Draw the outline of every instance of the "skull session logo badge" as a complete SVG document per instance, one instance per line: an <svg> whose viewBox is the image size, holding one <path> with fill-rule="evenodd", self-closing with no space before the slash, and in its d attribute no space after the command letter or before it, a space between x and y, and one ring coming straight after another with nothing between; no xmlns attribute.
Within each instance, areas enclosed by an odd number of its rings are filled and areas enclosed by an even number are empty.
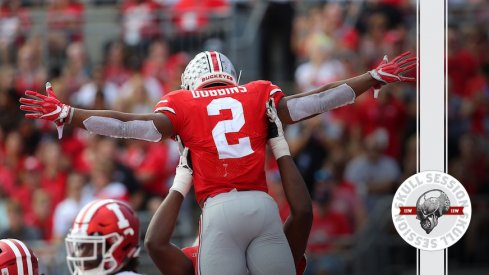
<svg viewBox="0 0 489 275"><path fill-rule="evenodd" d="M471 216L471 206L470 199L463 185L457 180L448 174L436 171L425 171L414 175L404 181L398 189L394 197L392 205L392 218L397 231L403 239L411 245L419 249L432 251L444 249L456 243L463 235L466 231L469 225Z"/></svg>

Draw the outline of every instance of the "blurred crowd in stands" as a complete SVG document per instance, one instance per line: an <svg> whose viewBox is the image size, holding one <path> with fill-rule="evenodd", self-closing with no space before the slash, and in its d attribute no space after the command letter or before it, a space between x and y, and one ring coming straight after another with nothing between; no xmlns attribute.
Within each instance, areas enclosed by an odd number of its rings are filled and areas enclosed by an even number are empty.
<svg viewBox="0 0 489 275"><path fill-rule="evenodd" d="M209 39L205 29L213 22L209 14L232 17L232 5L254 6L259 1L191 0L160 1L138 0L113 1L35 0L0 0L0 238L10 237L26 241L39 239L56 243L65 236L78 210L91 200L99 198L114 198L126 200L138 211L154 211L167 193L178 159L178 151L173 141L154 143L130 140L118 140L91 135L84 131L66 126L62 140L57 140L55 127L49 123L24 119L17 100L26 90L43 91L45 82L50 80L60 100L77 107L141 113L150 112L161 96L180 87L180 74L195 51L185 47L185 41ZM353 104L287 127L286 135L297 164L305 179L314 201L314 221L309 244L310 274L343 274L348 271L345 262L336 256L336 252L346 251L354 245L354 236L363 229L380 199L393 194L402 181L416 172L416 91L414 85L392 85L383 89L376 100L370 90ZM390 58L407 50L416 51L416 2L406 0L346 1L306 1L300 5L291 1L270 1L260 28L260 77L290 88L285 93L304 92L320 85L358 75L376 66L387 52ZM477 199L489 192L489 18L489 5L483 1L470 1L470 9L459 1L449 1L448 62L448 146L449 172L463 183L473 199L476 214L460 252L465 260L482 258L477 240L488 223L477 220L478 215L487 215L487 199ZM109 4L119 11L120 37L100 45L102 60L91 60L86 46L91 40L84 35L84 11L95 4ZM267 167L270 192L278 203L282 219L288 216L289 211L275 163L271 158ZM35 7L46 11L46 33L31 33L32 24L31 12ZM166 37L161 21L162 11L169 11L173 16L171 23L177 35L171 39ZM281 78L273 79L273 70L282 70ZM272 51L281 52L278 60ZM199 211L194 204L193 213Z"/></svg>

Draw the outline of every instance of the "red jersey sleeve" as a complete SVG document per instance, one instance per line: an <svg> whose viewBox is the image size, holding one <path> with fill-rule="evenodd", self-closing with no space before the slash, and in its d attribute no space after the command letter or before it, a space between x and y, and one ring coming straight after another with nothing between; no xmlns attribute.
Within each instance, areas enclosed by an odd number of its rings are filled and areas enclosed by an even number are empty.
<svg viewBox="0 0 489 275"><path fill-rule="evenodd" d="M172 92L162 97L160 101L156 105L154 109L154 113L161 113L166 115L170 120L172 124L175 133L179 133L182 127L184 119L184 109L180 107L180 100L178 91Z"/></svg>
<svg viewBox="0 0 489 275"><path fill-rule="evenodd" d="M260 88L268 94L269 98L273 98L275 102L275 106L279 106L278 105L280 101L285 95L281 89L281 88L274 84L269 81L265 81L261 80L256 82L263 87Z"/></svg>

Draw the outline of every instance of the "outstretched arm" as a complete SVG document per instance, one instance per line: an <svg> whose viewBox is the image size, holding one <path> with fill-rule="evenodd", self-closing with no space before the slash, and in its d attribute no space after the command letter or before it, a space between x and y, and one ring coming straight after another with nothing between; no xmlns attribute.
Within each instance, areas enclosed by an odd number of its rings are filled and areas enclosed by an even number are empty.
<svg viewBox="0 0 489 275"><path fill-rule="evenodd" d="M170 242L171 237L175 228L179 211L181 207L184 197L188 192L191 186L192 178L192 171L187 162L188 149L185 149L180 159L180 163L177 168L175 179L168 195L153 216L148 227L145 239L144 244L150 256L162 274L171 274L194 275L194 270L191 260L177 247Z"/></svg>
<svg viewBox="0 0 489 275"><path fill-rule="evenodd" d="M296 266L302 258L306 249L308 239L312 223L313 216L312 211L312 204L310 196L304 181L290 154L288 146L283 134L283 130L281 122L277 115L273 99L267 103L267 114L269 121L268 125L269 135L269 144L276 159L278 164L284 190L288 202L291 208L291 213L284 225L284 231L293 255Z"/></svg>
<svg viewBox="0 0 489 275"><path fill-rule="evenodd" d="M383 85L398 82L414 82L416 78L403 76L413 71L416 67L417 62L416 57L409 57L411 53L407 52L388 62L387 56L378 67L373 70L352 78L327 84L320 87L312 91L289 96L280 101L278 108L278 115L283 122L289 124L303 120L338 107L353 103L354 99L373 87L378 90Z"/></svg>
<svg viewBox="0 0 489 275"><path fill-rule="evenodd" d="M126 113L108 110L87 110L72 107L66 104L61 103L56 96L49 82L45 84L47 96L30 90L25 92L26 97L20 99L21 104L20 108L26 112L26 118L36 119L39 118L52 121L56 124L58 130L59 138L61 138L63 126L69 124L85 129L96 134L120 138L130 138L146 140L155 142L174 135L173 127L169 119L165 115L160 113L136 114Z"/></svg>

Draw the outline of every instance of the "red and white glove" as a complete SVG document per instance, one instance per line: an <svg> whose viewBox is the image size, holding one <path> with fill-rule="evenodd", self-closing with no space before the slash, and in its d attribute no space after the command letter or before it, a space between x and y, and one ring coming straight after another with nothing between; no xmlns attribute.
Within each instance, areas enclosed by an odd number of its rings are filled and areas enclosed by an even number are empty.
<svg viewBox="0 0 489 275"><path fill-rule="evenodd" d="M395 58L389 62L386 54L381 63L374 69L369 72L372 77L377 80L382 82L374 86L374 97L377 98L379 92L382 85L398 82L415 82L416 78L414 77L404 76L416 68L417 63L417 59L415 56L409 57L411 54L411 52L405 52Z"/></svg>
<svg viewBox="0 0 489 275"><path fill-rule="evenodd" d="M25 91L25 95L29 97L22 97L20 100L21 104L20 109L29 112L25 114L26 118L34 119L38 118L53 121L56 125L59 139L61 139L64 125L66 123L70 123L73 116L74 108L68 105L61 103L56 96L53 90L50 82L46 82L46 90L47 96L30 90Z"/></svg>

